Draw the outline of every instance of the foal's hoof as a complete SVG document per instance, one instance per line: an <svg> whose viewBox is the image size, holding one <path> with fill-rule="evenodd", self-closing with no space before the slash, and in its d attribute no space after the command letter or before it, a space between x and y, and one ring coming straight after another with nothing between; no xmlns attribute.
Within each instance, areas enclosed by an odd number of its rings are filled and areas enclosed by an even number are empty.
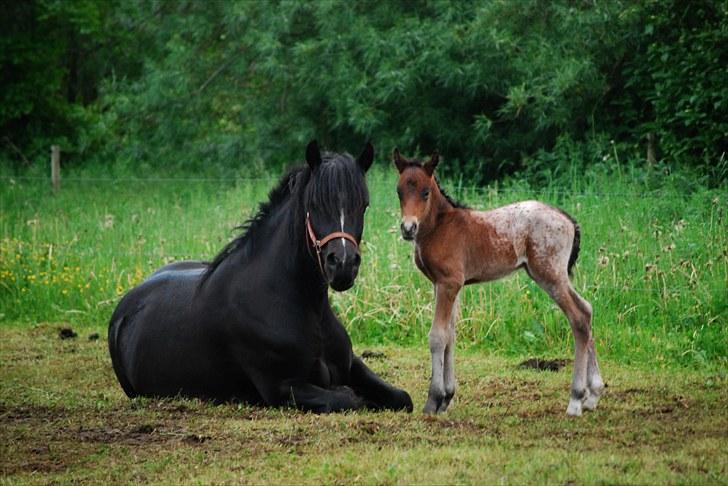
<svg viewBox="0 0 728 486"><path fill-rule="evenodd" d="M590 411L595 410L600 399L600 393L596 393L590 390L586 398L583 403L583 408Z"/></svg>
<svg viewBox="0 0 728 486"><path fill-rule="evenodd" d="M601 379L597 379L594 383L590 384L587 390L587 396L583 404L584 409L589 410L595 410L605 387Z"/></svg>
<svg viewBox="0 0 728 486"><path fill-rule="evenodd" d="M440 404L440 400L434 399L432 397L428 397L427 401L423 409L423 413L429 415L433 415L438 413Z"/></svg>
<svg viewBox="0 0 728 486"><path fill-rule="evenodd" d="M567 416L578 417L582 415L582 402L580 399L576 399L572 398L569 402L567 409Z"/></svg>

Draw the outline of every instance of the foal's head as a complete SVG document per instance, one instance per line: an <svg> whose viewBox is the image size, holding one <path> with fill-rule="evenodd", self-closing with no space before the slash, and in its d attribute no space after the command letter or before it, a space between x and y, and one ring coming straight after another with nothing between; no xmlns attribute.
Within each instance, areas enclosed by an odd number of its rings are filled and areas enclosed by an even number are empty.
<svg viewBox="0 0 728 486"><path fill-rule="evenodd" d="M430 214L435 196L439 195L439 188L434 176L434 171L439 161L439 156L437 151L424 163L414 159L409 160L402 156L395 147L393 154L393 161L399 172L399 179L397 185L397 192L399 197L401 210L401 223L400 227L402 236L405 240L413 240L421 226Z"/></svg>
<svg viewBox="0 0 728 486"><path fill-rule="evenodd" d="M305 190L304 201L308 240L316 255L320 269L325 279L334 290L343 291L352 287L360 266L361 258L358 245L361 239L364 223L364 215L369 203L369 197L365 178L365 174L373 162L374 152L372 145L368 143L359 157L355 161L350 154L321 153L316 141L311 141L306 150L306 160L311 170L311 179Z"/></svg>

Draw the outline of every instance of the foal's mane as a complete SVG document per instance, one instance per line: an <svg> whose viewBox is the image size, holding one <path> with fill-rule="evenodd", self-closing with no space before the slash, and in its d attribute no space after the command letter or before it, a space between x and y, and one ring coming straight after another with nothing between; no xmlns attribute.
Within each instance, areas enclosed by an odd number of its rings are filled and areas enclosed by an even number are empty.
<svg viewBox="0 0 728 486"><path fill-rule="evenodd" d="M448 202L450 204L455 208L465 209L469 209L468 206L454 199L445 192L442 187L437 177L435 177L435 181L441 194Z"/></svg>
<svg viewBox="0 0 728 486"><path fill-rule="evenodd" d="M296 202L292 208L292 220L303 225L305 216L304 199L308 200L310 205L320 211L338 218L340 208L331 205L331 198L328 189L335 188L345 192L352 204L361 204L368 196L365 184L358 183L352 172L354 170L361 170L350 154L323 152L321 164L314 173L307 165L292 168L284 175L269 193L267 202L261 203L257 213L235 229L241 231L241 234L228 243L209 264L200 281L200 287L210 276L230 255L253 245L258 231L277 208L292 197ZM303 235L303 231L295 232L298 224L294 223L289 236L294 242ZM308 184L313 176L318 183L313 185ZM347 170L335 170L343 165Z"/></svg>

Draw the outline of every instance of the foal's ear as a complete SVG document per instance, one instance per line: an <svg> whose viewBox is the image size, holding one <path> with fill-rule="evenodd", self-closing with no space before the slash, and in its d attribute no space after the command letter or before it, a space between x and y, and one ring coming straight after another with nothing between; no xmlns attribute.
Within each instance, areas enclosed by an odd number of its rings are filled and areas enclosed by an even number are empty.
<svg viewBox="0 0 728 486"><path fill-rule="evenodd" d="M311 169L315 171L316 169L322 162L320 150L317 142L315 139L310 141L306 148L306 160Z"/></svg>
<svg viewBox="0 0 728 486"><path fill-rule="evenodd" d="M405 169L408 162L400 153L398 149L399 148L394 148L393 153L393 161L397 169L400 173Z"/></svg>
<svg viewBox="0 0 728 486"><path fill-rule="evenodd" d="M423 166L423 168L429 176L432 176L439 162L439 154L436 150L431 156L429 161L426 162Z"/></svg>
<svg viewBox="0 0 728 486"><path fill-rule="evenodd" d="M371 166L373 162L374 156L374 149L371 143L367 142L362 152L358 158L357 157L357 162L364 172L367 172Z"/></svg>

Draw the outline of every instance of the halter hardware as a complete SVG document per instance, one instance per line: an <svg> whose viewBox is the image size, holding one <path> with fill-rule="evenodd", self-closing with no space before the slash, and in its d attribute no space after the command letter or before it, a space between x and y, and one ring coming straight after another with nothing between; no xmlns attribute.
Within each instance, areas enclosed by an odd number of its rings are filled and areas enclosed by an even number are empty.
<svg viewBox="0 0 728 486"><path fill-rule="evenodd" d="M321 252L324 246L336 238L342 238L347 240L353 244L355 248L358 248L358 244L355 238L350 234L345 232L339 231L331 233L319 240L316 235L311 224L310 213L307 211L306 218L306 226L308 238L316 251L317 259L322 274L325 278L325 273L321 258Z"/></svg>

